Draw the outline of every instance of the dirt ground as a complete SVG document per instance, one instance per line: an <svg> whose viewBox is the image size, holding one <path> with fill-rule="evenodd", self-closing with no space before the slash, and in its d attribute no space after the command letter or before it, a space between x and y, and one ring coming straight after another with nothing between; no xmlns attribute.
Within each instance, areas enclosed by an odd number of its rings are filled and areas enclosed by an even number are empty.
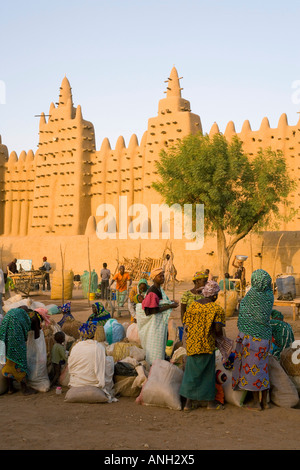
<svg viewBox="0 0 300 470"><path fill-rule="evenodd" d="M300 420L300 405L292 409L286 409L271 405L271 409L260 412L256 412L226 404L225 409L216 411L199 408L188 413L161 408L136 404L134 398L120 397L117 403L95 404L76 404L63 402L67 389L64 389L62 395L56 395L55 390L25 397L19 391L12 395L5 394L0 396L0 450L103 450L107 455L119 451L145 451L145 455L152 451L241 450L299 450ZM86 321L91 309L87 300L82 298L81 290L74 290L72 302L72 314L78 321ZM300 339L300 319L292 322L292 309L286 307L280 309L288 322L292 324L296 339ZM226 332L228 337L235 339L237 331L237 316L227 319ZM35 295L34 299L48 304L52 303L61 304L50 299L49 295ZM180 293L191 287L182 284L176 287L176 299L180 300ZM179 308L171 314L176 323L180 324ZM127 323L130 319L128 312L123 312L120 321ZM52 317L58 322L61 318L61 314Z"/></svg>

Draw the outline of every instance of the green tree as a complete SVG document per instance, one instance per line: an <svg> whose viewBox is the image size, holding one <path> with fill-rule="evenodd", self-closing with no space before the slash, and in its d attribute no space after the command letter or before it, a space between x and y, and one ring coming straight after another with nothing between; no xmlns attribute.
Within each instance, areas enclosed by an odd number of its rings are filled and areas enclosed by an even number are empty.
<svg viewBox="0 0 300 470"><path fill-rule="evenodd" d="M269 227L277 228L274 224L284 219L289 220L296 214L287 199L288 195L295 189L295 182L289 177L285 158L282 153L273 151L269 148L259 150L256 156L250 158L243 150L242 142L235 136L230 142L221 134L216 134L212 137L200 134L190 135L180 141L176 146L161 152L160 159L156 164L159 177L159 181L153 182L153 186L160 194L166 204L204 204L205 224L205 234L216 233L219 263L219 276L223 276L228 271L230 259L236 244L252 230L261 230Z"/></svg>

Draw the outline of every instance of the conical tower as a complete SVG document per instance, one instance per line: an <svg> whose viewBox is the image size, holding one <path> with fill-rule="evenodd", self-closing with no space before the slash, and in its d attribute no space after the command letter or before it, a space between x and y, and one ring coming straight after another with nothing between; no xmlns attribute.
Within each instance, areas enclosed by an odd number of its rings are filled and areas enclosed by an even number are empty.
<svg viewBox="0 0 300 470"><path fill-rule="evenodd" d="M90 174L90 152L95 151L95 142L93 125L83 119L81 107L74 108L70 82L65 76L61 82L58 104L50 103L49 118L47 122L44 113L41 114L39 132L39 147L36 162L36 175L31 233L47 233L59 235L75 235L84 233L87 221L90 214L89 181L85 176Z"/></svg>
<svg viewBox="0 0 300 470"><path fill-rule="evenodd" d="M151 188L152 182L157 180L155 162L159 159L159 155L162 149L168 150L184 137L190 134L194 134L202 131L201 121L199 116L191 112L190 102L182 97L182 89L180 86L180 79L178 75L177 69L173 67L167 80L166 79L167 87L165 93L167 96L159 101L157 117L148 119L148 125L143 182L144 187L143 196L143 204L150 205L154 202L160 202L160 196Z"/></svg>

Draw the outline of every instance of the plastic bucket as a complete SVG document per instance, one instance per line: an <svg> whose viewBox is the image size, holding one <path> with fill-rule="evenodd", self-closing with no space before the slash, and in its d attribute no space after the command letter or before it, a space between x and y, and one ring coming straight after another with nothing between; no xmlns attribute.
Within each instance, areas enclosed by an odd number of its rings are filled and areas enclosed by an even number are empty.
<svg viewBox="0 0 300 470"><path fill-rule="evenodd" d="M89 300L95 300L95 293L90 293L89 296Z"/></svg>

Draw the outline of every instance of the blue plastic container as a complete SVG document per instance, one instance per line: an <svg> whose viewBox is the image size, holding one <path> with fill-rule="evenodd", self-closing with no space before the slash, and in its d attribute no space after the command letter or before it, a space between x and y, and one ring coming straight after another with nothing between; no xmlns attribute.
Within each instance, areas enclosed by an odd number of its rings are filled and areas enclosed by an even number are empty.
<svg viewBox="0 0 300 470"><path fill-rule="evenodd" d="M184 330L183 327L178 327L179 335L179 341L182 341L183 335Z"/></svg>
<svg viewBox="0 0 300 470"><path fill-rule="evenodd" d="M278 296L285 295L286 295L289 291L292 295L294 299L296 297L296 293L295 278L292 276L286 276L284 277L277 277L276 281Z"/></svg>

